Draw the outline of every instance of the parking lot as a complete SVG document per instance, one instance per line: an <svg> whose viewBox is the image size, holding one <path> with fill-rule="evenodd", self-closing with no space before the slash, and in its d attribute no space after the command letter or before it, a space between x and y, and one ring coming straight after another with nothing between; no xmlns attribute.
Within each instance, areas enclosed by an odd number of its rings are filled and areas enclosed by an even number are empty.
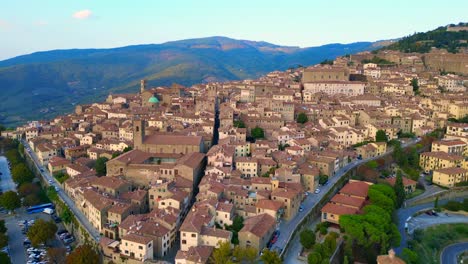
<svg viewBox="0 0 468 264"><path fill-rule="evenodd" d="M0 215L0 219L1 218L5 219L7 230L8 228L9 246L9 252L12 263L26 263L31 260L29 256L31 252L27 252L27 248L31 247L25 243L27 226L30 226L35 220L39 219L43 219L47 221L52 220L51 216L45 213L27 214L24 209L18 209L15 215L6 215L4 214ZM47 245L42 247L43 251L50 247L54 247L65 248L64 244L57 235L56 238L52 240L48 241ZM40 263L46 258L36 258L35 263ZM57 224L58 230L63 230L64 228L61 223ZM33 264L34 262L28 262Z"/></svg>
<svg viewBox="0 0 468 264"><path fill-rule="evenodd" d="M4 250L8 251L12 263L32 263L41 263L45 251L47 247L54 247L65 248L64 244L58 236L54 239L49 241L41 250L35 251L37 258L35 259L28 257L34 252L27 252L28 245L24 243L26 238L26 226L33 224L33 220L42 219L48 221L52 220L52 215L41 213L28 214L25 208L20 208L9 214L7 211L0 211L0 219L5 219L5 224L8 230L7 233L9 240L8 247ZM8 168L7 160L3 157L0 157L0 188L2 192L10 190L16 191L16 184L12 181L10 172ZM58 230L64 230L63 224L59 223L57 224Z"/></svg>

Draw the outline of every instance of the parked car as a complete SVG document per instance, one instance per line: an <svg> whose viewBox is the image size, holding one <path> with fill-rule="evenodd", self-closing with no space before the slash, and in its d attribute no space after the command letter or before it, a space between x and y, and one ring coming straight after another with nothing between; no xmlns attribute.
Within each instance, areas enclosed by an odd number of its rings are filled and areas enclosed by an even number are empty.
<svg viewBox="0 0 468 264"><path fill-rule="evenodd" d="M69 233L68 232L67 230L61 230L57 231L57 234L60 235L65 233Z"/></svg>
<svg viewBox="0 0 468 264"><path fill-rule="evenodd" d="M300 205L299 210L299 212L302 212L304 210L303 205Z"/></svg>
<svg viewBox="0 0 468 264"><path fill-rule="evenodd" d="M320 193L320 189L317 188L314 193L316 194Z"/></svg>
<svg viewBox="0 0 468 264"><path fill-rule="evenodd" d="M74 238L72 236L71 238L67 238L63 240L64 243L69 244L73 242L74 242Z"/></svg>

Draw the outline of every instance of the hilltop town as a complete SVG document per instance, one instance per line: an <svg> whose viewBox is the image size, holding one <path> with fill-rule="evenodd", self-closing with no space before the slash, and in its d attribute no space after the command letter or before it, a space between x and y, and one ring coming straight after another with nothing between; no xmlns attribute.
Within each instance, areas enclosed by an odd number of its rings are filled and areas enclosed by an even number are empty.
<svg viewBox="0 0 468 264"><path fill-rule="evenodd" d="M362 52L312 66L272 72L258 79L200 84L186 87L176 84L169 87L148 87L147 81L141 80L140 91L132 94L110 94L104 102L76 106L75 112L44 121L33 121L12 131L3 131L2 136L23 141L46 175L54 175L61 179L60 190L74 202L73 206L84 215L91 231L101 234L96 242L105 258L116 263L125 260L147 261L173 258L177 264L206 263L212 258L215 250L225 244L236 245L243 249L252 249L257 257L266 248L283 255L294 231L302 220L312 211L321 212L321 221L339 226L341 215L360 214L368 201L369 180L342 182L343 177L351 168L390 153L394 147L386 142L400 141L404 147L416 144L426 135L447 127L447 135L422 153L419 163L424 172L433 175L433 183L450 188L467 181L468 124L451 122L468 116L467 71L468 53L449 54L443 50L436 50L425 56L386 50L377 52ZM317 204L338 181L344 186L325 206ZM404 183L409 193L416 187L416 181L406 174ZM451 58L451 67L439 63L442 57ZM105 168L96 165L105 163Z"/></svg>

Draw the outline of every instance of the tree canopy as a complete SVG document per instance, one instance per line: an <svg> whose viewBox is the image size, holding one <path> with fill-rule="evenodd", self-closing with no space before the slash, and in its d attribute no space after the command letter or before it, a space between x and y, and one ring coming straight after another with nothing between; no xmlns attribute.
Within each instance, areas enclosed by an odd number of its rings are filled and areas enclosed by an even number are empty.
<svg viewBox="0 0 468 264"><path fill-rule="evenodd" d="M99 264L99 256L97 252L92 246L88 244L84 244L79 246L67 256L65 264Z"/></svg>
<svg viewBox="0 0 468 264"><path fill-rule="evenodd" d="M32 245L35 247L39 245L40 244L45 243L50 239L54 238L57 231L57 227L55 223L52 221L46 221L42 219L37 219L34 224L30 227L28 232L27 235L30 240Z"/></svg>
<svg viewBox="0 0 468 264"><path fill-rule="evenodd" d="M106 163L108 160L109 159L105 157L101 157L97 159L94 167L96 172L97 176L102 176L106 175Z"/></svg>
<svg viewBox="0 0 468 264"><path fill-rule="evenodd" d="M241 120L236 120L233 122L233 126L237 128L246 128L246 127L245 123Z"/></svg>
<svg viewBox="0 0 468 264"><path fill-rule="evenodd" d="M261 252L263 252L261 259L265 264L281 264L282 262L281 258L280 257L276 251L271 251L267 249L265 249Z"/></svg>
<svg viewBox="0 0 468 264"><path fill-rule="evenodd" d="M264 131L263 129L259 127L256 127L251 130L251 136L256 139L261 139L265 137L264 135Z"/></svg>
<svg viewBox="0 0 468 264"><path fill-rule="evenodd" d="M305 248L308 249L312 248L315 243L315 234L312 230L308 229L304 229L306 230L301 231L300 236L300 241L301 245Z"/></svg>
<svg viewBox="0 0 468 264"><path fill-rule="evenodd" d="M388 142L388 137L385 132L386 131L380 130L379 129L376 133L375 139L376 137L376 142Z"/></svg>
<svg viewBox="0 0 468 264"><path fill-rule="evenodd" d="M48 248L47 251L47 255L49 258L49 262L55 264L60 264L65 263L66 259L66 249L64 248L59 248L53 247L55 248Z"/></svg>
<svg viewBox="0 0 468 264"><path fill-rule="evenodd" d="M22 183L32 182L33 178L34 180L34 175L28 167L24 163L20 163L18 164L13 166L12 171L12 177L15 182L20 185L24 184Z"/></svg>
<svg viewBox="0 0 468 264"><path fill-rule="evenodd" d="M21 201L19 196L16 192L12 191L7 191L0 196L0 205L8 210L13 210L20 207L21 205Z"/></svg>
<svg viewBox="0 0 468 264"><path fill-rule="evenodd" d="M303 112L302 112L298 114L297 119L296 118L297 123L303 124L307 122L308 122L308 118L306 114Z"/></svg>
<svg viewBox="0 0 468 264"><path fill-rule="evenodd" d="M402 174L401 170L398 170L396 177L395 185L393 187L396 197L396 204L397 208L399 208L403 205L405 198L406 195L403 183Z"/></svg>

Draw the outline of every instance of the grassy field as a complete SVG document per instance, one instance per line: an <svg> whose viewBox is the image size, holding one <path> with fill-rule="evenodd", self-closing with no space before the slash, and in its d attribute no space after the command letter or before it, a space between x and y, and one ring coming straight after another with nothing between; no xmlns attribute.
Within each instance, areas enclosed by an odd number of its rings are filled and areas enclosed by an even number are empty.
<svg viewBox="0 0 468 264"><path fill-rule="evenodd" d="M413 240L408 242L408 247L418 255L418 261L416 262L411 261L410 263L425 263L423 264L439 263L440 254L442 249L446 246L458 241L466 240L468 236L468 225L464 224L447 224L445 225L440 225L428 228L424 230L417 230L415 231Z"/></svg>
<svg viewBox="0 0 468 264"><path fill-rule="evenodd" d="M408 195L407 195L406 199L410 199L415 197L425 192L423 191L425 190L420 189L416 189L414 192Z"/></svg>

